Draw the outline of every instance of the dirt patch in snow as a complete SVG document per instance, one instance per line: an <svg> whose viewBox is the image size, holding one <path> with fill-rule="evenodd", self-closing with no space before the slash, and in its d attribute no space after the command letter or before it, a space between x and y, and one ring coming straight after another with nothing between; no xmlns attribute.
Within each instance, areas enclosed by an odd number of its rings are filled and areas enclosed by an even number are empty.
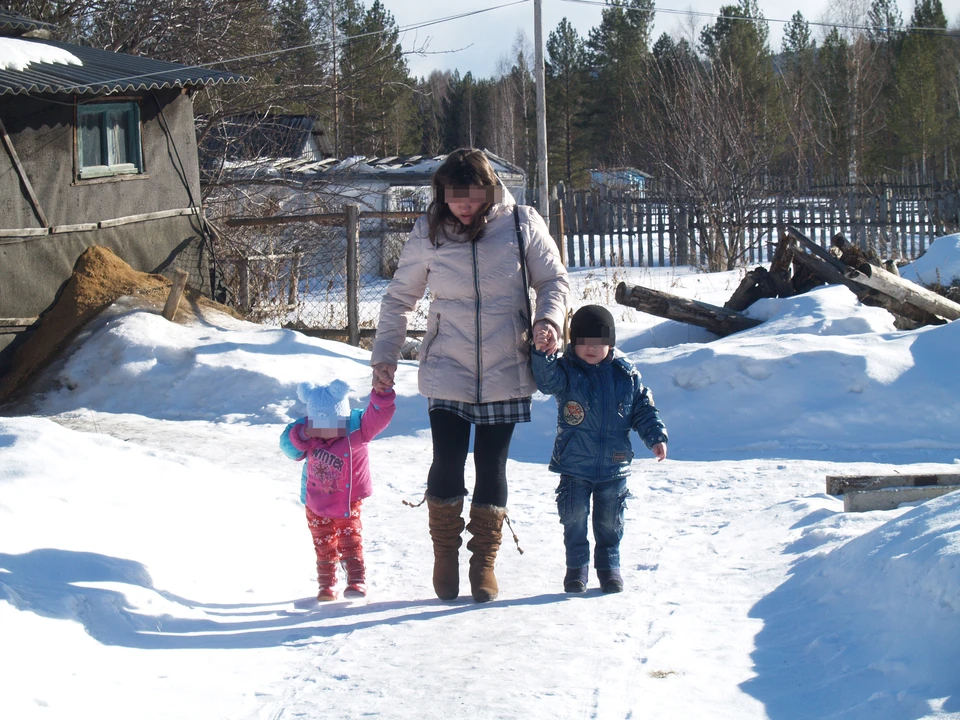
<svg viewBox="0 0 960 720"><path fill-rule="evenodd" d="M54 304L41 318L37 327L15 353L10 371L0 379L0 402L13 401L29 390L29 385L43 369L50 365L77 335L84 326L121 297L129 296L135 300L135 306L162 312L173 281L161 275L136 271L106 247L90 246L77 260L72 275ZM214 302L188 286L185 290L174 318L174 322L185 323L204 318L205 313L213 311L239 317L232 309Z"/></svg>

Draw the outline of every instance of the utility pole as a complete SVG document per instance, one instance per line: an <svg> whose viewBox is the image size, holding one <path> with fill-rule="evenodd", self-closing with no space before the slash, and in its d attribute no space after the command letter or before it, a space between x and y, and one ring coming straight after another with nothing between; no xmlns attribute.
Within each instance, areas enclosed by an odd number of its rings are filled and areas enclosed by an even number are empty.
<svg viewBox="0 0 960 720"><path fill-rule="evenodd" d="M339 160L340 145L339 108L339 91L337 59L339 50L337 38L337 27L336 0L330 0L331 26L331 32L332 40L331 44L333 69L332 77L333 85L333 141L333 157Z"/></svg>
<svg viewBox="0 0 960 720"><path fill-rule="evenodd" d="M547 168L546 106L545 101L545 67L543 53L542 22L542 0L534 0L535 28L535 67L537 131L537 160L539 196L538 210L549 228L550 201Z"/></svg>

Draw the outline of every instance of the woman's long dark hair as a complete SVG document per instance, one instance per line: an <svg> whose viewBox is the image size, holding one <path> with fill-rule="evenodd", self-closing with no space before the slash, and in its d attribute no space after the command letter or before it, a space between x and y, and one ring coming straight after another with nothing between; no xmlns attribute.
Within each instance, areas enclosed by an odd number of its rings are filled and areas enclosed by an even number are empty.
<svg viewBox="0 0 960 720"><path fill-rule="evenodd" d="M493 203L486 203L474 217L470 225L464 225L451 211L444 197L445 188L452 186L495 186L499 184L496 175L485 154L478 149L463 148L450 153L433 175L431 183L434 197L427 210L430 240L435 246L445 225L449 224L454 233L465 236L470 240L479 239L482 235L487 213Z"/></svg>

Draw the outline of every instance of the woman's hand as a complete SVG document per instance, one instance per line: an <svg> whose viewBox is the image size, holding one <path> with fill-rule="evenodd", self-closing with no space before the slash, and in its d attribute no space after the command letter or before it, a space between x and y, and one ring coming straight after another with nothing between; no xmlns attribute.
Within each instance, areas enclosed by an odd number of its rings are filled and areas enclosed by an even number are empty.
<svg viewBox="0 0 960 720"><path fill-rule="evenodd" d="M533 327L533 336L536 349L549 354L555 353L559 348L559 337L557 329L551 322L542 319L536 322Z"/></svg>
<svg viewBox="0 0 960 720"><path fill-rule="evenodd" d="M390 391L394 386L394 380L397 364L379 363L373 366L372 389L379 393L385 393Z"/></svg>

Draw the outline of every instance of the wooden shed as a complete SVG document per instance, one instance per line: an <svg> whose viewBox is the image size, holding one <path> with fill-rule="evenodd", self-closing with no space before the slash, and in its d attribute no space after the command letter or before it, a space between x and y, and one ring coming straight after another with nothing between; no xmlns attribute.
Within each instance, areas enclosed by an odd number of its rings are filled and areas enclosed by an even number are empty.
<svg viewBox="0 0 960 720"><path fill-rule="evenodd" d="M192 93L198 86L245 81L241 76L49 40L49 26L0 10L0 316L0 377L9 369L12 353L69 278L77 259L89 246L105 246L136 270L158 274L178 266L189 273L188 283L196 289L208 293L212 281L200 203L200 186Z"/></svg>

